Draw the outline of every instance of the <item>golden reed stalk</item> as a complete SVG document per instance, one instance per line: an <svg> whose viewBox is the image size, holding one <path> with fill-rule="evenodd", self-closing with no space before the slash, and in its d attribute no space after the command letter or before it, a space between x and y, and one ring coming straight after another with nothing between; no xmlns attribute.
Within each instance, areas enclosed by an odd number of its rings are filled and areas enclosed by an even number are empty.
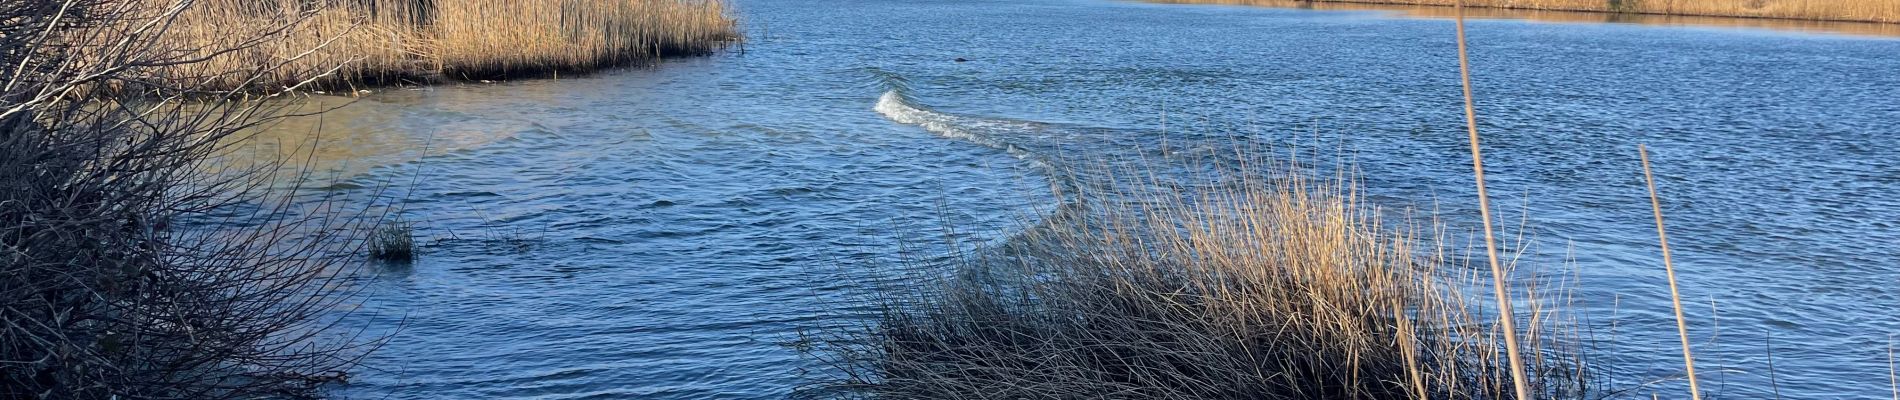
<svg viewBox="0 0 1900 400"><path fill-rule="evenodd" d="M1469 140L1484 232L1488 261L1492 274L1493 286L1507 349L1514 387L1518 399L1531 399L1530 391L1522 362L1515 324L1515 317L1508 292L1504 269L1500 264L1485 181L1482 154L1475 112L1463 12L1463 2L1459 0L1456 4L1459 12L1455 22L1460 70Z"/></svg>
<svg viewBox="0 0 1900 400"><path fill-rule="evenodd" d="M1671 294L1678 331L1682 345L1683 355L1688 377L1692 399L1700 399L1698 382L1684 315L1671 253L1664 224L1663 214L1660 207L1659 197L1651 169L1646 147L1639 144L1639 153L1647 185L1660 243Z"/></svg>
<svg viewBox="0 0 1900 400"><path fill-rule="evenodd" d="M1888 356L1890 385L1895 400L1900 400L1900 377L1896 377L1897 372L1895 365L1895 358L1892 334L1889 337Z"/></svg>

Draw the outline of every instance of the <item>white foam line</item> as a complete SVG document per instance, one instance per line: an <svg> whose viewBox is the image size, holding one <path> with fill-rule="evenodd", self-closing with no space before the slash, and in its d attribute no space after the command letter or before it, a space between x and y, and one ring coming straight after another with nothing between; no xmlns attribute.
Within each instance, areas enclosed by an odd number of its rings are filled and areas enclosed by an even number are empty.
<svg viewBox="0 0 1900 400"><path fill-rule="evenodd" d="M961 140L1001 150L1048 172L1053 172L1053 168L1037 155L1027 150L983 132L990 129L1007 129L1009 124L963 117L941 113L912 106L895 89L882 94L873 109L892 121L904 124L916 125L942 137Z"/></svg>

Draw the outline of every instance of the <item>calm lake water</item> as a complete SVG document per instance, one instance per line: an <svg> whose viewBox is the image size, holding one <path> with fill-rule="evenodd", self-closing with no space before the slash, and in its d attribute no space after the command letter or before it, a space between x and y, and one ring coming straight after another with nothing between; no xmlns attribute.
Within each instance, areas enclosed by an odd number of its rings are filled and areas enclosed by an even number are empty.
<svg viewBox="0 0 1900 400"><path fill-rule="evenodd" d="M836 295L858 289L851 266L893 258L897 237L936 234L947 219L971 242L1002 239L1051 196L1039 165L1063 157L1110 157L1154 149L1162 140L1219 143L1236 136L1350 158L1381 206L1431 209L1458 233L1476 228L1451 21L1387 12L1165 5L1090 0L829 2L740 0L736 6L753 38L744 51L580 78L401 90L371 96L324 118L321 168L342 174L341 190L391 184L408 220L419 221L424 253L414 265L382 268L369 303L378 331L403 327L341 393L358 398L778 398L789 392L806 362L780 343L827 315ZM1682 398L1680 381L1637 387L1679 373L1679 352L1636 153L1637 143L1651 145L1706 386L1729 398L1887 397L1889 335L1900 327L1900 130L1900 39L1780 30L1500 20L1470 22L1477 91L1492 185L1508 233L1535 240L1522 265L1526 272L1575 274L1574 311L1599 339L1592 353L1621 388ZM1764 349L1770 343L1778 376L1771 388ZM290 124L282 140L308 132Z"/></svg>

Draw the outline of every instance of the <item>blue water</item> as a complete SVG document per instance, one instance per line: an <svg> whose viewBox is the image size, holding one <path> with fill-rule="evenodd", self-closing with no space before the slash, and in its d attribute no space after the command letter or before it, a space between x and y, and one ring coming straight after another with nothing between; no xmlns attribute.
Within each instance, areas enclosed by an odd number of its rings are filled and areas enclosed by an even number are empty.
<svg viewBox="0 0 1900 400"><path fill-rule="evenodd" d="M1090 0L992 1L870 1L742 0L735 6L751 36L743 50L578 78L448 86L375 94L327 122L350 138L331 163L355 187L391 182L406 219L420 222L422 258L411 266L383 267L365 309L378 315L373 331L400 329L340 394L369 398L778 398L800 383L796 370L813 365L779 343L835 311L837 295L863 288L851 266L895 258L898 238L939 236L945 220L968 242L998 241L1051 202L1045 169L1069 159L1137 154L1167 141L1220 143L1234 137L1338 155L1361 172L1377 204L1421 208L1463 233L1477 227L1450 22L1384 13L1148 4ZM1900 40L1767 30L1483 20L1470 22L1476 92L1495 199L1507 232L1534 240L1520 273L1573 274L1573 311L1598 338L1593 357L1628 395L1681 397L1679 350L1635 150L1641 142L1652 149L1704 383L1726 397L1838 398L1888 396L1887 340L1900 323L1900 191ZM1770 388L1763 349L1772 330L1777 378Z"/></svg>

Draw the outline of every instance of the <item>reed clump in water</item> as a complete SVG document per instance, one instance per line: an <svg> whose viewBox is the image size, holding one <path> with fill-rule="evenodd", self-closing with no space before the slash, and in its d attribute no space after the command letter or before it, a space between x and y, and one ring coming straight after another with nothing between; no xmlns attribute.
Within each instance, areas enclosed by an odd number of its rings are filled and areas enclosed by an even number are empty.
<svg viewBox="0 0 1900 400"><path fill-rule="evenodd" d="M1421 236L1417 225L1392 226L1357 200L1350 180L1315 180L1284 174L1241 173L1199 177L1140 172L1142 184L1085 185L1072 210L1056 214L1002 247L957 260L953 275L878 288L868 299L877 307L868 322L802 338L797 347L825 365L817 382L798 393L809 398L1138 399L1346 399L1351 398L1516 399L1495 318L1480 310L1487 297L1466 301L1478 270L1454 261L1444 248ZM1541 307L1532 306L1524 336L1535 398L1578 398L1585 387L1572 335Z"/></svg>
<svg viewBox="0 0 1900 400"><path fill-rule="evenodd" d="M1815 1L1811 0L1464 0L1465 7L1476 7L1560 11L1605 12L1645 14L1839 21L1900 23L1900 0ZM1281 6L1304 6L1316 3L1340 3L1454 6L1460 0L1326 0L1308 1L1286 0L1153 0L1170 3L1233 4Z"/></svg>
<svg viewBox="0 0 1900 400"><path fill-rule="evenodd" d="M410 262L416 259L414 224L399 220L393 220L385 222L374 230L368 237L366 246L368 255L373 259L391 262Z"/></svg>
<svg viewBox="0 0 1900 400"><path fill-rule="evenodd" d="M166 70L157 79L218 88L252 85L291 86L320 74L317 84L329 88L396 83L423 83L446 79L469 80L548 75L630 65L664 56L706 54L739 38L735 21L719 0L570 0L548 1L510 0L201 0L178 11L179 17L158 46L181 49L231 48L240 42L268 36L271 42L239 52L198 55L209 60ZM274 65L269 74L256 80L251 79L256 65Z"/></svg>

